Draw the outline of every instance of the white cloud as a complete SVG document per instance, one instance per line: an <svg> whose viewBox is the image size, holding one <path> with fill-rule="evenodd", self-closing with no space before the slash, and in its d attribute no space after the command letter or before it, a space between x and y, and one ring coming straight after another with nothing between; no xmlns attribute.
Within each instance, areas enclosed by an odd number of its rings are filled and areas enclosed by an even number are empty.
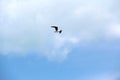
<svg viewBox="0 0 120 80"><path fill-rule="evenodd" d="M15 0L7 1L9 0L5 0L0 3L0 7L2 7L2 9L0 9L1 20L2 24L0 24L0 38L2 38L0 42L1 45L2 43L2 46L0 45L1 50L0 51L7 54L12 53L24 53L35 52L44 55L50 59L54 58L65 59L70 51L79 44L89 42L93 40L97 40L97 38L101 35L105 35L106 33L106 29L108 30L107 32L111 35L116 35L118 38L120 34L119 25L109 28L109 26L111 22L115 22L116 16L109 12L110 5L108 2L105 6L101 3L105 3L101 1L96 1L94 2L98 4L97 5L93 4L94 0L88 1L89 0L83 1L75 1L74 3L69 1L69 0L64 1L46 0L24 0L18 1L20 0ZM63 28L63 32L61 35L57 34L54 34L53 30L50 27L51 24L56 24L61 27ZM110 4L111 2L112 4L113 0L111 0ZM78 4L81 3L81 6ZM69 3L69 5L65 5Z"/></svg>

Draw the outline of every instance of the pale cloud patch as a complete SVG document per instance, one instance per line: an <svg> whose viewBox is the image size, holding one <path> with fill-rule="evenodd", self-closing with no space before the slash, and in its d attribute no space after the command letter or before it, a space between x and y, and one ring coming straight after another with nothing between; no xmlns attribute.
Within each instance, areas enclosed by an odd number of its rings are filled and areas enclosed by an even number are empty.
<svg viewBox="0 0 120 80"><path fill-rule="evenodd" d="M75 44L79 43L79 39L78 39L74 37L70 38L69 42L70 40L70 42Z"/></svg>
<svg viewBox="0 0 120 80"><path fill-rule="evenodd" d="M43 14L45 10L48 6L52 6L50 2L49 4L49 1L41 1L35 0L37 1L32 0L28 1L20 1L14 0L12 1L6 1L5 0L4 5L0 6L3 7L2 12L5 13L3 19L5 16L9 17L5 19L7 19L8 20L3 22L7 25L2 25L4 26L0 27L1 31L0 34L1 34L0 38L2 38L1 44L0 51L2 54L11 54L11 53L23 55L30 53L37 53L40 55L44 55L49 58L47 59L59 60L63 60L67 57L68 53L72 50L73 46L74 45L80 41L77 38L73 37L66 37L52 34L50 34L55 32L50 31L50 22L48 18Z"/></svg>
<svg viewBox="0 0 120 80"><path fill-rule="evenodd" d="M109 28L107 29L106 33L108 37L113 38L120 38L120 24L111 24Z"/></svg>

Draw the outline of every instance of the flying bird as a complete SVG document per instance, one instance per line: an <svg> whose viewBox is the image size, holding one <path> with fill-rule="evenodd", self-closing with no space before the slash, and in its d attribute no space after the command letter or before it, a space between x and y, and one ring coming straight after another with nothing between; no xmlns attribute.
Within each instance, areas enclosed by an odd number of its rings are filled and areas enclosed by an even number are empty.
<svg viewBox="0 0 120 80"><path fill-rule="evenodd" d="M60 33L63 31L57 28L59 27L55 26L50 26L55 29L55 32Z"/></svg>

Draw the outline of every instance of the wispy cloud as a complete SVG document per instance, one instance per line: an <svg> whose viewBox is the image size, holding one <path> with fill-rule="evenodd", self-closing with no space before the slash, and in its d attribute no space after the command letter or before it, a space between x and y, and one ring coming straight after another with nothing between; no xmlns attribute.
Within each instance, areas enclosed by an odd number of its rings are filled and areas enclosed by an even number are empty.
<svg viewBox="0 0 120 80"><path fill-rule="evenodd" d="M118 73L104 73L100 74L95 74L97 75L93 74L92 76L92 74L88 76L85 76L82 78L76 80L82 80L80 79L85 80L119 80L120 76L120 74Z"/></svg>
<svg viewBox="0 0 120 80"><path fill-rule="evenodd" d="M118 74L114 74L116 73L112 74L104 74L93 77L94 78L90 80L118 80L120 77L120 75Z"/></svg>

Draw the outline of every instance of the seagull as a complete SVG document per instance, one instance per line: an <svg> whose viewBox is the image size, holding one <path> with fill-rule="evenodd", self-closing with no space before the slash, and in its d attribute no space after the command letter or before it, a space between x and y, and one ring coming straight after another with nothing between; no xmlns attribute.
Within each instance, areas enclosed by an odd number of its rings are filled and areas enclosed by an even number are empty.
<svg viewBox="0 0 120 80"><path fill-rule="evenodd" d="M63 31L57 28L59 27L55 26L50 26L53 28L55 28L55 32L60 33Z"/></svg>

